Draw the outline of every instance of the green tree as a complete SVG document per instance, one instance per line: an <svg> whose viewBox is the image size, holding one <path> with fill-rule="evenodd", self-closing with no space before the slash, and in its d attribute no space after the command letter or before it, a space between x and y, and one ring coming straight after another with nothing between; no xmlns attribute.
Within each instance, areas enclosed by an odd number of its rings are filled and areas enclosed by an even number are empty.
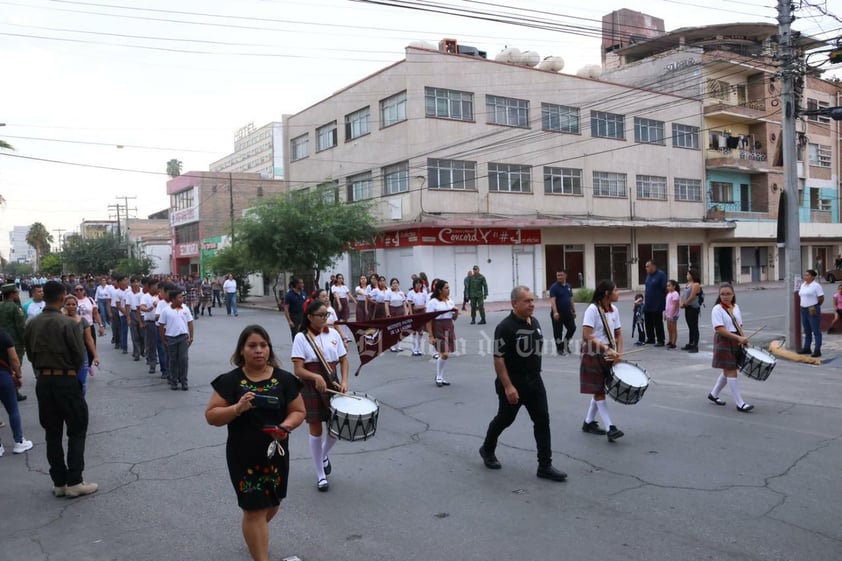
<svg viewBox="0 0 842 561"><path fill-rule="evenodd" d="M50 252L50 244L54 242L53 236L49 233L44 225L40 222L35 222L30 228L26 236L27 243L34 248L36 255L36 264L35 269L41 272L41 259Z"/></svg>
<svg viewBox="0 0 842 561"><path fill-rule="evenodd" d="M115 269L127 275L135 275L144 276L150 274L154 266L154 261L148 257L132 257L120 259L116 264Z"/></svg>
<svg viewBox="0 0 842 561"><path fill-rule="evenodd" d="M50 253L45 255L41 260L40 269L44 274L61 275L63 268L62 257L60 253Z"/></svg>
<svg viewBox="0 0 842 561"><path fill-rule="evenodd" d="M300 190L284 194L254 207L246 217L240 221L237 230L237 240L244 249L245 257L255 269L273 275L280 271L291 271L300 275L314 275L317 283L319 271L330 268L338 257L348 250L350 244L360 241L373 241L378 233L369 206L363 203L345 204L337 203L332 188Z"/></svg>
<svg viewBox="0 0 842 561"><path fill-rule="evenodd" d="M100 237L84 239L77 235L65 237L64 247L62 253L64 262L69 270L78 273L105 274L116 268L118 262L125 257L125 248L117 237L111 234L106 234Z"/></svg>
<svg viewBox="0 0 842 561"><path fill-rule="evenodd" d="M246 250L240 241L219 251L206 263L206 270L213 271L216 276L227 276L230 272L237 281L238 289L238 301L245 301L251 288L248 279L249 275L259 271L261 269L256 268L254 263L247 258Z"/></svg>
<svg viewBox="0 0 842 561"><path fill-rule="evenodd" d="M183 168L183 164L180 160L176 159L172 159L167 162L167 174L172 178L178 177L181 173Z"/></svg>
<svg viewBox="0 0 842 561"><path fill-rule="evenodd" d="M11 261L7 263L5 270L7 278L26 277L33 273L33 269L31 264Z"/></svg>

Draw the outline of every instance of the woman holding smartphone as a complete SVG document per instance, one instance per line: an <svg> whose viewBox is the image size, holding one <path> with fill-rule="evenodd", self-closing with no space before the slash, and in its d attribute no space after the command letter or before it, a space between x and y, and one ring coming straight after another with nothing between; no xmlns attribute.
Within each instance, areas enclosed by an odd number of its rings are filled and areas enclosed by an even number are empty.
<svg viewBox="0 0 842 561"><path fill-rule="evenodd" d="M329 487L327 478L332 468L328 454L337 440L323 431L323 423L330 422L330 397L328 390L344 393L348 390L349 363L346 348L342 338L335 329L328 327L327 322L329 313L325 303L319 300L313 300L307 307L300 331L294 338L291 355L295 375L303 381L302 392L310 435L309 440L312 457L317 475L317 489L325 493ZM337 365L341 368L341 377L337 378Z"/></svg>
<svg viewBox="0 0 842 561"><path fill-rule="evenodd" d="M288 433L300 425L304 420L305 410L300 392L301 382L289 372L280 368L268 334L260 325L249 325L240 334L231 362L237 368L217 377L211 384L214 390L206 409L205 418L211 426L228 426L226 455L230 479L237 495L239 507L243 510L242 531L253 561L269 561L269 537L268 524L278 512L280 501L286 497L289 467ZM271 445L277 451L270 458L267 452Z"/></svg>

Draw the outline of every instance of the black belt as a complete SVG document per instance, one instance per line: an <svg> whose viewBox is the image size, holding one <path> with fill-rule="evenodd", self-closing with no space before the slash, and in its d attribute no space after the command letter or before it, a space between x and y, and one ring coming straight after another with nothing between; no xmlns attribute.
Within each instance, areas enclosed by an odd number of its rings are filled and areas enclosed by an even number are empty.
<svg viewBox="0 0 842 561"><path fill-rule="evenodd" d="M77 372L75 369L39 369L38 372L42 375L51 376L49 375L58 376L64 375L71 376L76 376Z"/></svg>

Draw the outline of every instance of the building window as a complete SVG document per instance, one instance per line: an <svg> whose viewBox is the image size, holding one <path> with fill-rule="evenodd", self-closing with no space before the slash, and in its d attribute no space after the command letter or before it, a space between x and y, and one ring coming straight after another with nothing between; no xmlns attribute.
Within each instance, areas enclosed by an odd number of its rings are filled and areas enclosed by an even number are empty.
<svg viewBox="0 0 842 561"><path fill-rule="evenodd" d="M643 175L636 175L637 199L655 199L666 200L666 177Z"/></svg>
<svg viewBox="0 0 842 561"><path fill-rule="evenodd" d="M727 82L714 79L707 79L706 84L707 93L709 97L725 102L729 101L730 97L731 85Z"/></svg>
<svg viewBox="0 0 842 561"><path fill-rule="evenodd" d="M199 222L195 222L184 225L175 227L175 243L181 244L199 241Z"/></svg>
<svg viewBox="0 0 842 561"><path fill-rule="evenodd" d="M593 195L596 197L617 197L622 198L627 196L626 191L626 174L621 173L603 172L593 171Z"/></svg>
<svg viewBox="0 0 842 561"><path fill-rule="evenodd" d="M830 168L831 166L831 155L832 151L830 146L811 143L808 146L808 152L809 164L813 166L825 167Z"/></svg>
<svg viewBox="0 0 842 561"><path fill-rule="evenodd" d="M428 159L428 184L430 189L476 190L476 162L470 161L435 159Z"/></svg>
<svg viewBox="0 0 842 561"><path fill-rule="evenodd" d="M544 167L544 189L546 194L582 195L582 170L573 168Z"/></svg>
<svg viewBox="0 0 842 561"><path fill-rule="evenodd" d="M401 163L384 167L382 170L384 194L388 195L409 192L409 171L408 162Z"/></svg>
<svg viewBox="0 0 842 561"><path fill-rule="evenodd" d="M186 209L194 206L193 192L194 190L192 186L187 189L171 195L171 210L176 211Z"/></svg>
<svg viewBox="0 0 842 561"><path fill-rule="evenodd" d="M323 201L328 205L338 204L339 200L338 185L338 180L334 180L321 183L317 185L316 189L321 192Z"/></svg>
<svg viewBox="0 0 842 561"><path fill-rule="evenodd" d="M810 206L811 210L820 211L832 211L832 201L829 199L821 199L821 189L817 188L809 188L810 194Z"/></svg>
<svg viewBox="0 0 842 561"><path fill-rule="evenodd" d="M811 98L807 98L807 111L814 111L829 108L829 103L825 101L821 101ZM830 123L830 117L826 115L810 115L806 117L810 121L826 124Z"/></svg>
<svg viewBox="0 0 842 561"><path fill-rule="evenodd" d="M580 133L579 109L575 107L542 103L542 129L546 131L550 131L570 133Z"/></svg>
<svg viewBox="0 0 842 561"><path fill-rule="evenodd" d="M336 121L333 121L316 129L317 139L317 152L329 149L335 147L338 141L337 136L337 125Z"/></svg>
<svg viewBox="0 0 842 561"><path fill-rule="evenodd" d="M290 141L291 147L291 160L296 161L305 158L309 155L309 134L305 134L295 138Z"/></svg>
<svg viewBox="0 0 842 561"><path fill-rule="evenodd" d="M381 123L381 127L386 127L407 120L406 109L406 92L404 91L380 101Z"/></svg>
<svg viewBox="0 0 842 561"><path fill-rule="evenodd" d="M488 163L489 190L499 192L510 192L527 193L531 192L531 167L523 165L499 163Z"/></svg>
<svg viewBox="0 0 842 561"><path fill-rule="evenodd" d="M672 133L673 147L693 149L699 149L699 127L692 126L674 123L672 126Z"/></svg>
<svg viewBox="0 0 842 561"><path fill-rule="evenodd" d="M349 114L345 116L345 137L346 141L352 140L369 133L369 126L370 110L369 106Z"/></svg>
<svg viewBox="0 0 842 561"><path fill-rule="evenodd" d="M258 186L256 190L256 195L258 198L262 198L264 195L264 189L262 186Z"/></svg>
<svg viewBox="0 0 842 561"><path fill-rule="evenodd" d="M473 121L473 93L437 88L425 87L425 113L427 117L435 117L468 121Z"/></svg>
<svg viewBox="0 0 842 561"><path fill-rule="evenodd" d="M734 203L733 192L733 184L729 182L711 182L711 202L720 203Z"/></svg>
<svg viewBox="0 0 842 561"><path fill-rule="evenodd" d="M488 123L493 124L529 128L529 122L528 111L530 103L526 100L504 97L490 95L486 95L486 107Z"/></svg>
<svg viewBox="0 0 842 561"><path fill-rule="evenodd" d="M661 145L665 144L664 137L664 122L649 119L634 117L635 137L635 141L639 143L659 144Z"/></svg>
<svg viewBox="0 0 842 561"><path fill-rule="evenodd" d="M624 126L624 115L597 111L591 111L591 133L593 137L625 139Z"/></svg>
<svg viewBox="0 0 842 561"><path fill-rule="evenodd" d="M701 180L697 179L679 178L674 178L674 198L678 201L701 201Z"/></svg>
<svg viewBox="0 0 842 561"><path fill-rule="evenodd" d="M353 202L359 201L372 198L375 196L370 172L366 172L364 173L355 175L348 178L348 201Z"/></svg>

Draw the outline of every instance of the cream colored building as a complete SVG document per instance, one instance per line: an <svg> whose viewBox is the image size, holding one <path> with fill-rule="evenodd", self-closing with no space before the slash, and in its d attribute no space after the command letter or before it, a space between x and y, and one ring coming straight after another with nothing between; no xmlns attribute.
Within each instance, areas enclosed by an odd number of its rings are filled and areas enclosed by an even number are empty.
<svg viewBox="0 0 842 561"><path fill-rule="evenodd" d="M710 278L707 241L735 227L730 222L706 220L704 157L701 144L702 104L700 100L514 64L411 46L402 60L285 119L287 139L287 178L294 186L332 186L339 202L372 201L383 237L376 247L350 253L335 269L352 278L370 268L401 279L405 287L413 271L450 280L454 299L462 299L462 278L477 263L489 281L492 300L506 300L513 285L524 284L543 294L560 268L568 268L572 284L593 287L598 280L611 277L622 288L637 288L644 282L643 262L652 257L672 277L682 277L691 264Z"/></svg>
<svg viewBox="0 0 842 561"><path fill-rule="evenodd" d="M776 59L778 27L771 23L736 23L684 28L664 33L663 26L645 41L631 38L641 20L652 16L624 9L603 17L603 79L696 98L703 102L702 147L705 160L704 205L708 220L729 222L735 227L711 232L704 261L711 265L704 280L708 282L727 280L743 283L782 279L783 255L776 246L778 207L783 181L779 67ZM797 124L799 135L799 208L803 268L816 267L825 277L842 247L842 225L840 221L840 183L842 164L839 153L842 124L827 117L802 117ZM805 79L800 108L804 109L838 106L842 95L841 86L809 74ZM797 39L803 52L822 46L820 42L801 34Z"/></svg>
<svg viewBox="0 0 842 561"><path fill-rule="evenodd" d="M212 163L208 169L212 172L255 173L259 174L265 179L284 179L283 129L282 122L271 122L257 129L252 122L241 128L235 133L234 142L234 152Z"/></svg>

